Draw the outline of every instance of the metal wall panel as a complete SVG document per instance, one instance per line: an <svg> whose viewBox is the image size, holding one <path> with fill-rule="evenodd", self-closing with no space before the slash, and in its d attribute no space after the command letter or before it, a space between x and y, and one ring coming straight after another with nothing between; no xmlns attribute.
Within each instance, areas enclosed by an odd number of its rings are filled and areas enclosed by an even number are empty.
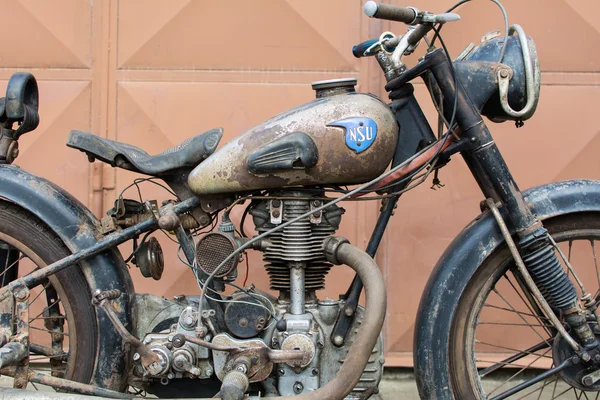
<svg viewBox="0 0 600 400"><path fill-rule="evenodd" d="M18 164L63 185L100 215L111 206L118 193L138 175L97 164L88 165L85 155L63 147L70 129L89 130L96 134L134 144L153 154L175 145L190 136L221 125L226 129L222 144L272 115L313 98L311 81L343 77L359 77L360 89L385 97L381 74L375 60L356 60L349 53L352 45L387 30L402 32L404 26L365 18L360 0L300 0L211 2L200 0L102 0L18 1L0 0L3 15L9 15L0 26L0 90L4 90L7 78L17 70L32 70L40 82L41 127L23 137ZM593 18L600 10L597 2L578 0L526 1L504 0L512 23L519 22L536 41L543 72L542 98L535 118L517 131L511 123L490 126L521 188L555 180L579 177L598 178L600 141L594 118L600 98L600 55L595 50L599 37L600 22ZM410 364L415 314L423 286L440 254L462 227L477 215L482 196L459 157L440 173L444 188L433 192L425 185L404 196L376 258L389 284L389 307L385 330L388 365ZM470 3L458 10L464 21L446 26L442 35L454 56L471 41L477 43L483 33L503 26L500 13L490 1ZM137 289L168 296L195 292L197 288L189 270L176 260L176 246L161 233L156 233L166 252L167 271L160 282L146 280L132 268ZM377 214L378 204L346 203L347 212L340 233L364 248ZM328 277L328 289L319 295L337 298L353 275L342 267L335 267ZM264 287L268 281L258 254L250 254L250 281ZM448 0L413 0L412 6L439 12L454 3ZM436 117L423 86L416 84L417 94L432 123ZM142 189L147 198L166 198L159 188L146 184ZM251 221L246 221L246 231L252 231ZM233 217L238 221L241 209Z"/></svg>

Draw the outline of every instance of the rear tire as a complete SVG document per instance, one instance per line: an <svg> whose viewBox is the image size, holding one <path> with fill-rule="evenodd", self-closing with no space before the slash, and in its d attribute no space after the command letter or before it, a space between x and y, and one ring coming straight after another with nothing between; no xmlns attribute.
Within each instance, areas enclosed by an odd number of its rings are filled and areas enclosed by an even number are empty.
<svg viewBox="0 0 600 400"><path fill-rule="evenodd" d="M43 341L46 348L52 340L52 335L48 330L47 322L63 325L62 329L64 333L61 343L68 342L68 349L62 350L68 353L68 360L59 363L55 359L50 371L53 375L89 384L92 378L97 350L97 322L95 310L91 305L91 295L89 287L79 264L68 268L50 277L46 283L30 290L30 298L31 342L36 345L36 337ZM11 268L18 268L18 276L24 276L36 267L42 268L71 254L59 237L37 218L16 205L6 202L0 202L0 243L7 244L12 251L17 251L21 254L19 262ZM39 365L43 363L43 356L30 354L30 368L36 370L34 360L40 360ZM14 277L15 271L7 271L11 266L0 266L0 272ZM39 315L40 302L51 302L41 310L47 313ZM58 308L61 310L51 317L46 316L49 312L53 312ZM3 279L2 286L10 283ZM58 301L51 298L58 296ZM50 358L46 362L52 364ZM61 304L56 308L56 302Z"/></svg>

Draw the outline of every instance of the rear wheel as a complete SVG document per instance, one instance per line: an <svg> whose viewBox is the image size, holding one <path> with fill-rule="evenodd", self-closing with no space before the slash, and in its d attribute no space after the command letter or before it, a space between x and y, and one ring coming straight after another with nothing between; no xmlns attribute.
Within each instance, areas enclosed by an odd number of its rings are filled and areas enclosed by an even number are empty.
<svg viewBox="0 0 600 400"><path fill-rule="evenodd" d="M86 383L90 382L94 368L97 343L96 336L97 328L95 311L91 305L91 295L85 278L79 266L73 266L54 275L38 286L30 289L29 306L30 341L31 345L29 368L37 372ZM58 237L33 215L10 203L0 202L0 285L4 286L16 279L48 265L69 255L69 251ZM36 389L36 384L31 388Z"/></svg>
<svg viewBox="0 0 600 400"><path fill-rule="evenodd" d="M556 332L523 285L507 246L489 256L470 281L462 295L451 326L449 355L450 359L449 372L455 399L491 399L506 394L509 389L538 376L559 363L564 346L557 338ZM558 217L543 223L568 259L588 292L600 300L600 214L578 214ZM587 388L582 385L573 384L584 371L585 367L581 366L548 377L529 387L506 397L512 399L600 399L598 387Z"/></svg>

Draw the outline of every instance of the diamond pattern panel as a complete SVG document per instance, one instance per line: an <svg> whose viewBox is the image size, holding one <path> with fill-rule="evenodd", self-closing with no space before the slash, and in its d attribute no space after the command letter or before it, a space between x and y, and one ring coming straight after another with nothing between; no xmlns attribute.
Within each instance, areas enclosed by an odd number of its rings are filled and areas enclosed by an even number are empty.
<svg viewBox="0 0 600 400"><path fill-rule="evenodd" d="M161 1L126 0L119 2L119 39L118 64L120 68L182 69L253 70L299 71L304 70L356 70L357 64L349 50L360 38L360 7L347 7L348 2L340 0L327 2L309 1L245 1L223 2L179 1L166 3ZM140 30L140 18L147 21ZM332 23L332 14L340 22Z"/></svg>
<svg viewBox="0 0 600 400"><path fill-rule="evenodd" d="M0 55L0 60L2 67L40 68L86 68L91 66L91 2L82 0L59 0L55 1L21 0L17 1L1 0L0 5L4 17L0 27L0 47L2 51Z"/></svg>

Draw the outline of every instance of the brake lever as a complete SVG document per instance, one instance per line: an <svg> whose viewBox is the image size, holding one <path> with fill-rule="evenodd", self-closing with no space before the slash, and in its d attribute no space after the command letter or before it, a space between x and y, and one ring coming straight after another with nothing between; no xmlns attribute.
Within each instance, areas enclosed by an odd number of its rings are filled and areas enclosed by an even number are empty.
<svg viewBox="0 0 600 400"><path fill-rule="evenodd" d="M421 23L430 23L434 24L439 23L443 24L445 23L458 21L461 19L460 15L453 13L431 14L433 13L424 12L421 18Z"/></svg>

